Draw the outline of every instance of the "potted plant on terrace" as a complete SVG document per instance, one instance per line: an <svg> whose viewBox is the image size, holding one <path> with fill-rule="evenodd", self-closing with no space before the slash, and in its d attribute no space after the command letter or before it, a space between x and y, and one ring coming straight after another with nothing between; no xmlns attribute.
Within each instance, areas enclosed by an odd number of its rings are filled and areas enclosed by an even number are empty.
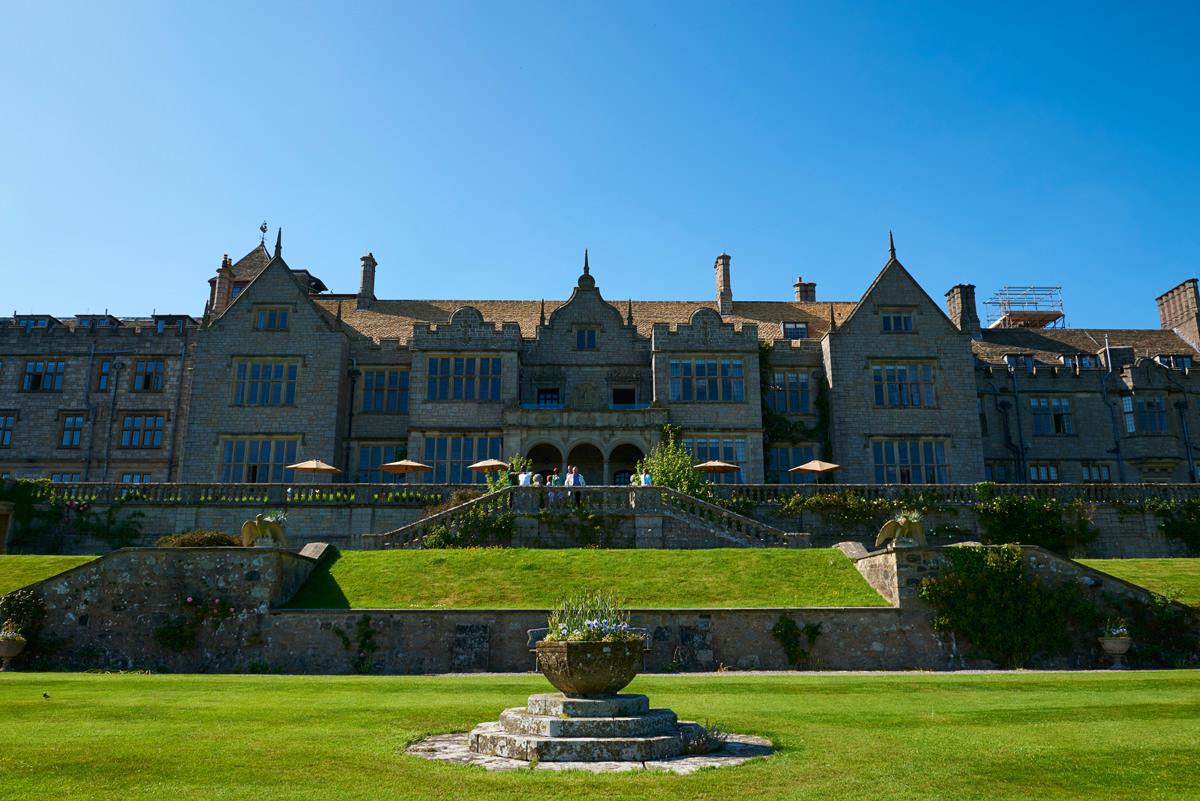
<svg viewBox="0 0 1200 801"><path fill-rule="evenodd" d="M1122 619L1108 620L1103 630L1102 634L1099 638L1099 642L1105 654L1111 656L1113 660L1112 668L1117 669L1123 668L1123 657L1129 650L1132 644L1132 640L1126 622Z"/></svg>
<svg viewBox="0 0 1200 801"><path fill-rule="evenodd" d="M9 621L0 631L0 671L5 671L9 669L10 662L22 652L26 644L26 638L21 635L14 624Z"/></svg>
<svg viewBox="0 0 1200 801"><path fill-rule="evenodd" d="M617 693L632 681L641 668L645 646L645 631L630 627L628 612L619 608L612 595L597 592L580 594L566 598L549 616L547 634L536 645L538 667L554 687L568 696L585 696Z"/></svg>

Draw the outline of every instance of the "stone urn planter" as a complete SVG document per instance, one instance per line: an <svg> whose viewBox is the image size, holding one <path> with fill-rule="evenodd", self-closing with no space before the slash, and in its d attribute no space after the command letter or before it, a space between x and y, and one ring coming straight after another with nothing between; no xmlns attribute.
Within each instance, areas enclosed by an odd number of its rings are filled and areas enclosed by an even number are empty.
<svg viewBox="0 0 1200 801"><path fill-rule="evenodd" d="M635 640L615 641L539 641L536 646L538 668L555 688L570 697L615 694L628 685L641 669L646 642L639 638Z"/></svg>
<svg viewBox="0 0 1200 801"><path fill-rule="evenodd" d="M1103 636L1098 639L1105 654L1112 657L1113 662L1112 669L1122 669L1126 666L1123 663L1124 655L1128 652L1132 644L1132 638L1128 636Z"/></svg>
<svg viewBox="0 0 1200 801"><path fill-rule="evenodd" d="M26 638L19 636L5 636L0 638L0 671L5 671L10 669L10 664L11 660L17 657L24 649L26 645Z"/></svg>

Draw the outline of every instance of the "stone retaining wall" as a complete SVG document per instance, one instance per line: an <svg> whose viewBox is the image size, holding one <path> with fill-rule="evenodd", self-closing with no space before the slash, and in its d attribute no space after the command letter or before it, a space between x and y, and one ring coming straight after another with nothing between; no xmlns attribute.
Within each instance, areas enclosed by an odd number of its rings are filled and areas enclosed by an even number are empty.
<svg viewBox="0 0 1200 801"><path fill-rule="evenodd" d="M276 608L296 593L328 550L314 544L299 554L267 548L123 549L32 586L48 606L45 624L21 666L45 669L136 668L182 672L274 671L292 673L381 673L408 674L477 671L522 672L534 668L525 632L544 625L546 610L290 610ZM819 623L822 627L805 667L829 669L941 669L982 666L961 660L955 640L936 635L929 626L930 610L917 596L919 581L940 571L943 549L921 548L862 553L858 545L845 545L859 572L894 606L874 608L710 609L634 609L632 623L652 631L652 647L645 658L648 671L789 668L784 651L771 632L782 616L800 624ZM1037 548L1026 548L1028 569L1056 581L1085 581L1093 592L1146 595L1145 590ZM195 644L173 648L158 634L194 625ZM1083 654L1069 664L1089 664Z"/></svg>

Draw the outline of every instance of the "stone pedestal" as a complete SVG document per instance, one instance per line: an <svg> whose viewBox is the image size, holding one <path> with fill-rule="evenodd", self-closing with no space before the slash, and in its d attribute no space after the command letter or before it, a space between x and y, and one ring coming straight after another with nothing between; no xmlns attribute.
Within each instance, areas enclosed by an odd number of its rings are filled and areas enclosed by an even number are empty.
<svg viewBox="0 0 1200 801"><path fill-rule="evenodd" d="M567 697L560 693L530 695L527 707L504 710L499 721L481 724L468 734L468 749L475 754L534 762L641 762L671 759L684 754L686 736L701 729L696 723L678 723L675 713L668 709L651 709L646 695L625 694L591 697Z"/></svg>

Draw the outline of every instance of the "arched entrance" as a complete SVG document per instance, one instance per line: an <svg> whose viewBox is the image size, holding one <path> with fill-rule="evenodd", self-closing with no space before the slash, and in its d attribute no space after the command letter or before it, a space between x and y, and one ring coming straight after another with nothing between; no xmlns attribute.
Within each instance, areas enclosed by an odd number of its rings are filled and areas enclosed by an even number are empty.
<svg viewBox="0 0 1200 801"><path fill-rule="evenodd" d="M645 454L639 447L627 443L618 445L611 452L609 458L609 468L612 476L611 483L615 485L628 485L636 466L637 462L644 458Z"/></svg>
<svg viewBox="0 0 1200 801"><path fill-rule="evenodd" d="M598 447L589 443L582 443L573 447L569 452L567 460L568 465L573 465L577 467L588 485L602 485L606 483L606 477L604 473L604 456Z"/></svg>
<svg viewBox="0 0 1200 801"><path fill-rule="evenodd" d="M542 443L532 447L526 455L532 462L532 469L535 473L547 476L556 468L562 471L563 467L562 452L555 446L548 443Z"/></svg>

